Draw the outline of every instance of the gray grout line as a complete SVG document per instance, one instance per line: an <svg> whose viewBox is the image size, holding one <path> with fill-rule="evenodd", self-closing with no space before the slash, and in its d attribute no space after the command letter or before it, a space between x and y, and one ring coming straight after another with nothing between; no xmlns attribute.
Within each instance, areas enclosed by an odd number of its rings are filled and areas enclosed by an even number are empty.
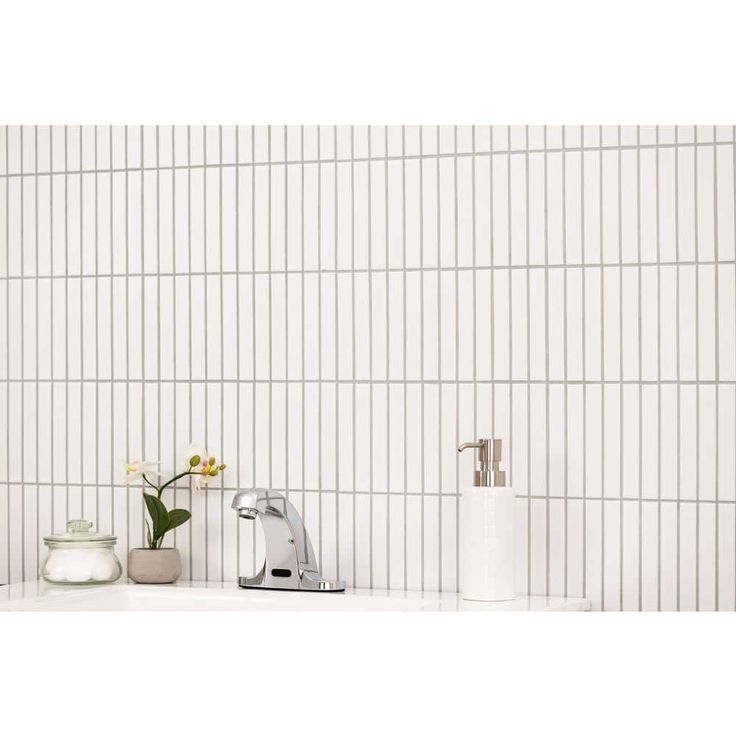
<svg viewBox="0 0 736 736"><path fill-rule="evenodd" d="M352 160L354 156L354 126L350 126L350 147L351 152L350 175L351 225L350 239L351 245L351 267L353 271L351 279L351 368L353 381L352 386L352 432L351 436L352 446L352 487L353 491L352 502L352 577L351 584L357 587L357 563L356 558L357 550L356 537L357 533L356 506L356 470L357 466L356 455L357 444L356 439L356 386L355 382L356 372L356 344L355 276L354 272L355 260L355 166Z"/></svg>
<svg viewBox="0 0 736 736"><path fill-rule="evenodd" d="M424 592L426 583L426 549L425 542L426 508L425 496L426 486L426 464L425 460L426 444L425 409L425 387L423 383L420 387L420 456L421 462L420 475L420 588ZM419 164L419 213L418 222L420 255L422 266L424 258L424 162L421 156L423 149L423 136L420 129L419 142L420 157ZM425 311L425 277L422 273L419 280L420 291L420 377L423 382L425 378L425 347L424 343Z"/></svg>
<svg viewBox="0 0 736 736"><path fill-rule="evenodd" d="M115 331L114 308L114 282L110 276L109 324L110 344L110 356L111 376L115 362L115 342L114 337ZM109 253L110 263L113 264L114 250L114 185L113 187L114 177L111 171L109 179L110 235ZM110 478L114 477L115 437L115 423L111 421L110 430ZM110 510L111 534L115 534L115 507L113 495L111 488L110 499ZM110 385L110 417L114 417L114 387ZM112 162L113 145L112 130L110 126L109 131L109 155ZM52 329L51 348L51 363L53 372L53 329ZM54 386L52 381L51 385L52 407L53 412L53 392ZM53 161L53 151L50 151L50 161ZM53 295L53 280L50 280L50 285ZM53 315L50 315L52 328L53 324ZM53 233L53 220L50 227ZM53 425L53 413L51 424Z"/></svg>
<svg viewBox="0 0 736 736"><path fill-rule="evenodd" d="M209 428L209 394L208 387L209 367L207 353L205 352L203 357L204 373L204 445L211 454ZM207 171L203 170L202 214L203 224L202 231L203 237L202 241L203 255L206 267L208 243L207 190ZM205 493L203 498L204 506L204 574L205 582L209 581L209 505L209 496ZM203 279L204 311L205 322L209 322L208 315L208 278L206 275ZM207 161L207 146L206 127L202 125L203 160Z"/></svg>
<svg viewBox="0 0 736 736"><path fill-rule="evenodd" d="M695 379L699 380L700 372L700 270L696 264L695 269ZM695 434L695 479L696 499L700 500L700 436L701 412L700 391L696 389L695 396L696 411ZM695 610L700 611L700 518L699 505L695 505ZM697 262L699 251L700 236L699 231L698 201L699 197L698 176L699 171L697 149L693 149L694 167L693 185L694 193L694 235L695 257ZM697 142L697 126L695 132L695 138Z"/></svg>
<svg viewBox="0 0 736 736"><path fill-rule="evenodd" d="M662 329L661 312L661 269L658 265L657 270L657 407L657 497L660 502L662 498L662 411L661 356ZM655 191L656 243L657 259L659 262L661 251L660 196L660 159L659 150L655 150ZM662 611L662 528L661 503L657 508L657 610ZM659 141L659 125L656 129L656 140Z"/></svg>
<svg viewBox="0 0 736 736"><path fill-rule="evenodd" d="M305 174L303 163L300 168L300 236L301 258L300 262L301 272L301 348L300 352L301 358L301 408L301 484L305 486L305 406L306 384L304 380L305 372L305 285L304 262L305 258L304 195ZM300 153L303 158L304 144L304 128L303 124L300 128ZM304 520L305 514L304 496L302 496L301 515Z"/></svg>
<svg viewBox="0 0 736 736"><path fill-rule="evenodd" d="M385 368L387 381L390 375L390 302L389 261L389 205L388 182L388 126L384 126L385 145L386 153L384 164L384 209L385 285L386 326L385 331ZM391 394L390 385L387 385L386 392L386 478L387 488L391 488ZM391 508L387 498L385 528L386 560L386 588L391 590Z"/></svg>
<svg viewBox="0 0 736 736"><path fill-rule="evenodd" d="M171 181L172 185L171 198L172 268L176 269L177 236L176 201L176 172L172 172ZM178 419L177 412L178 398L175 384L172 388L173 399L172 404L172 418L171 423L173 440L172 445L172 467L176 468L179 460L179 452L177 446L177 435ZM172 329L172 376L177 377L177 348L176 329ZM177 311L176 283L172 283L172 321L175 325ZM174 508L178 508L178 484L174 484L172 491ZM175 133L172 126L171 135L171 156L173 161L175 157ZM178 535L178 529L173 530L173 546L177 547ZM190 521L188 526L192 526Z"/></svg>
<svg viewBox="0 0 736 736"><path fill-rule="evenodd" d="M23 378L25 369L25 283L21 280L20 291L20 305L19 314L20 328L19 332L20 342L20 356L21 378ZM21 481L23 483L25 459L25 387L20 390L20 428L19 432L20 444L20 467ZM21 515L20 542L21 582L26 580L25 560L26 555L25 504L25 490L21 487ZM21 181L19 187L20 205L19 209L20 263L23 270L25 230L24 213L25 203L23 182ZM21 173L23 170L23 126L20 130L20 163ZM9 423L6 431L11 432Z"/></svg>
<svg viewBox="0 0 736 736"><path fill-rule="evenodd" d="M190 380L192 373L193 334L192 321L192 276L190 272L187 279L188 338L187 358L188 362L188 375ZM192 254L192 201L191 168L187 172L187 265L191 270ZM193 442L193 414L192 410L193 398L192 381L188 380L188 426L189 442ZM188 577L193 579L193 523L188 523ZM186 144L187 150L187 161L191 162L191 126L187 126ZM190 480L188 484L188 509L193 512L193 494Z"/></svg>
<svg viewBox="0 0 736 736"><path fill-rule="evenodd" d="M145 257L146 253L145 240L145 173L141 168L140 175L140 237L141 271L145 271ZM140 298L141 305L140 314L140 345L141 349L140 360L141 377L145 377L145 342L146 328L145 319L146 311L145 282L141 278L140 287L141 291ZM146 438L145 385L141 385L140 405L141 409L141 456L145 457L147 453L146 444ZM143 495L144 483L141 479L141 496L139 502L141 510L141 546L145 546L145 518L146 510ZM141 159L144 152L143 127L139 125L139 142ZM157 407L157 416L160 412L160 403Z"/></svg>
<svg viewBox="0 0 736 736"><path fill-rule="evenodd" d="M334 338L335 342L334 359L334 369L336 380L339 376L339 297L337 268L338 262L339 239L338 224L339 211L338 192L338 163L334 164L334 261L335 265L334 284L334 309L335 315ZM340 385L335 383L335 480L336 488L340 488ZM336 499L335 512L335 544L336 578L340 580L340 518L339 495ZM337 127L333 125L333 144L335 152L337 152Z"/></svg>
<svg viewBox="0 0 736 736"><path fill-rule="evenodd" d="M714 267L714 281L715 355L715 453L714 457L715 473L715 497L716 503L720 497L719 448L719 436L720 414L719 410L720 350L720 341L719 337L720 327L719 313L720 309L719 290L719 276L718 269ZM713 222L714 244L714 259L718 260L719 247L718 224L718 156L717 147L713 146ZM719 507L717 502L715 508L714 551L715 586L715 598L714 607L716 611L720 610L720 576L719 553L720 534L719 525Z"/></svg>
<svg viewBox="0 0 736 736"><path fill-rule="evenodd" d="M11 544L12 532L10 520L11 516L10 491L6 492L5 504L7 539L6 562L6 583L10 585L12 581L11 574ZM5 265L6 273L9 272L10 261L9 257L10 249L10 209L9 186L6 181L4 202L5 206ZM9 344L10 334L10 292L8 283L5 290L6 313L5 322L5 339ZM5 155L6 166L9 164L9 127L4 125ZM6 409L6 427L10 427L10 398L9 387L6 387L5 397ZM6 448L5 467L10 469L10 432L6 432ZM10 375L10 351L6 349L6 375Z"/></svg>
<svg viewBox="0 0 736 736"><path fill-rule="evenodd" d="M643 398L642 383L638 384L638 493L641 500L643 492L643 462L642 458L643 448L642 432L643 428L643 415L642 402ZM637 304L638 308L637 345L638 377L641 382L642 375L642 270L640 265L637 274ZM641 226L641 162L640 149L636 150L636 170L637 182L636 187L637 241L637 261L641 263L641 247L642 243ZM643 547L642 524L642 508L640 499L638 510L638 537L637 604L638 611L642 611L642 576L643 566L642 561ZM640 138L640 127L636 126L637 144Z"/></svg>
<svg viewBox="0 0 736 736"><path fill-rule="evenodd" d="M46 170L44 171L0 173L0 178L10 179L26 176L52 176L81 175L99 173L133 173L141 171L166 170L193 170L219 168L252 168L274 166L326 165L348 163L352 160L358 163L369 163L386 161L426 159L430 160L452 158L509 156L514 155L522 156L528 153L560 153L634 150L688 148L697 148L719 146L729 147L734 145L733 140L721 141L683 142L634 145L584 146L564 148L530 148L486 151L448 152L371 157L340 158L336 157L326 158L268 161L220 162L197 164L183 164L157 167L137 166L111 167L99 169L88 169L70 170L66 167L57 171Z"/></svg>
<svg viewBox="0 0 736 736"><path fill-rule="evenodd" d="M65 436L64 440L65 450L64 454L65 462L66 495L65 502L65 522L70 518L69 509L69 494L68 490L69 478L69 438L70 434L69 417L69 387L66 383L64 408L65 414ZM68 176L64 175L64 253L65 273L69 274L68 202L69 204ZM65 364L65 375L69 376L69 346L68 342L69 334L69 283L67 279L64 284L64 310L65 326L64 330L65 344L64 356ZM68 169L68 128L64 125L64 153L65 169ZM126 242L127 240L127 189L126 191ZM127 319L126 321L126 345L127 343ZM126 250L126 272L128 269ZM127 158L127 143L126 145L126 160Z"/></svg>
<svg viewBox="0 0 736 736"><path fill-rule="evenodd" d="M225 330L224 307L224 278L221 272L219 278L219 296L220 362L220 444L218 450L221 464L224 456L225 438L225 421L224 416L225 412L224 355L224 334ZM219 241L218 245L219 264L222 269L223 255L223 186L222 171L221 167L218 171L218 199L219 213L218 231ZM224 550L225 529L224 500L221 495L220 506L220 581L224 582L225 555ZM218 129L218 142L220 159L222 157L222 124ZM224 475L220 473L220 486L224 486ZM288 452L286 459L288 463Z"/></svg>
<svg viewBox="0 0 736 736"><path fill-rule="evenodd" d="M545 465L545 492L548 497L550 486L550 437L549 354L549 313L550 309L549 294L549 268L544 269L545 338ZM543 201L544 241L545 265L548 261L549 245L549 211L548 154L543 155ZM545 572L544 593L549 596L550 580L550 512L549 497L545 503L545 545L544 552ZM531 488L531 385L527 381L527 488ZM528 269L526 275L526 327L527 377L531 376L529 352L531 348L530 329L530 279ZM527 155L526 162L526 262L529 263L529 163ZM543 132L546 149L547 135L547 126L544 126ZM528 126L526 132L526 142L528 148Z"/></svg>
<svg viewBox="0 0 736 736"><path fill-rule="evenodd" d="M158 167L160 160L160 130L158 125L155 125L155 153L157 168L155 184L156 196L156 269L157 273L156 286L156 356L157 376L161 376L161 337L162 333L161 316L161 283L160 279L161 251L161 238L160 225L161 221L160 206L160 174ZM162 419L161 415L162 395L162 385L159 381L157 388L157 460L162 459ZM176 491L172 489L172 497ZM174 501L172 507L177 507Z"/></svg>
<svg viewBox="0 0 736 736"><path fill-rule="evenodd" d="M403 488L404 492L403 505L403 589L407 591L408 579L408 569L407 558L408 546L407 542L408 534L408 523L407 519L408 505L406 492L408 485L407 441L408 431L407 413L408 409L406 376L407 372L407 301L406 294L407 288L406 269L406 253L407 245L406 222L406 161L402 159L401 173L402 177L402 265L403 269L402 276L403 323L402 327L403 349L402 359L403 375L403 471ZM405 153L406 142L405 137L405 126L402 125L402 153Z"/></svg>
<svg viewBox="0 0 736 736"><path fill-rule="evenodd" d="M6 491L6 526L7 532L6 583L10 585L12 581L11 574L11 544L12 532L10 520L11 516L10 491ZM6 182L5 191L5 258L6 274L9 270L10 236L9 224L10 222L9 187ZM6 285L6 298L5 339L9 344L10 334L10 300L9 285ZM6 427L10 428L10 397L9 386L7 386L5 394L6 412ZM10 432L6 430L6 448L5 467L10 469ZM9 163L9 128L5 125L5 160ZM6 375L10 375L10 350L6 350Z"/></svg>
<svg viewBox="0 0 736 736"><path fill-rule="evenodd" d="M563 456L564 460L564 488L563 549L563 596L568 597L568 574L569 552L568 538L569 518L569 506L568 502L569 484L569 399L568 372L568 270L563 268L563 338L564 350L563 354L564 434ZM562 175L562 221L563 225L562 234L563 263L567 263L567 186L565 149L566 143L566 129L563 125L562 132L563 152L561 157Z"/></svg>
<svg viewBox="0 0 736 736"><path fill-rule="evenodd" d="M35 569L36 575L40 569L41 551L40 524L40 497L38 481L36 487L35 532L35 539L36 561ZM34 312L35 352L35 375L39 376L39 298L38 279L36 279L34 285L35 308ZM38 274L39 254L38 180L37 177L34 181L34 223L35 245L34 249L36 274ZM40 422L39 402L40 398L39 391L40 387L37 383L35 393L35 437L39 438ZM35 441L35 477L37 481L40 475L40 456L39 447L40 443ZM38 162L38 127L37 124L34 128L34 163ZM99 463L99 446L96 439L96 449L95 462L96 474ZM97 206L97 179L95 175L95 210ZM95 294L97 294L97 284L95 284ZM98 309L95 304L95 315ZM97 325L97 318L94 323Z"/></svg>
<svg viewBox="0 0 736 736"><path fill-rule="evenodd" d="M317 407L318 487L321 491L323 484L323 468L322 464L323 448L323 432L322 353L323 349L322 330L322 279L317 279L317 354L318 358ZM321 269L322 257L322 166L317 168L317 259L318 269ZM323 502L321 493L318 496L318 549L317 553L320 569L323 569ZM320 159L321 145L321 126L317 125L317 155Z"/></svg>
<svg viewBox="0 0 736 736"><path fill-rule="evenodd" d="M662 504L703 504L723 506L736 506L736 500L720 498L719 500L702 498L664 498L660 500L655 496L641 498L642 503ZM602 501L618 504L622 501L638 504L640 500L637 494L622 497L616 496L593 496L589 495L567 495L569 501L586 501L598 503ZM104 483L87 482L69 484L69 488L91 488L118 489L123 490L129 487L123 483ZM350 495L353 490L339 490L332 488L309 488L296 490L292 488L291 493L333 494ZM530 495L519 493L518 498L547 499L564 501L565 494L534 494ZM207 492L212 494L223 493L235 493L241 489L237 486L224 486L223 488L213 487ZM404 491L383 491L375 489L372 494L402 499ZM439 497L452 498L460 494L454 492L445 492L426 490L423 495ZM0 480L0 486L20 487L24 485L19 481L7 480ZM424 493L420 490L407 490L407 495L419 497ZM39 480L38 485L44 487L53 485L50 480ZM367 490L363 491L356 489L355 493L361 495L368 495L372 492ZM64 481L55 481L54 485L64 485ZM274 488L273 490L285 492L286 488ZM31 485L37 485L34 480Z"/></svg>
<svg viewBox="0 0 736 736"><path fill-rule="evenodd" d="M235 259L236 271L240 271L240 172L235 170L234 191L235 202L234 209L235 231ZM241 278L239 274L235 276L235 299L236 305L235 314L236 336L236 369L237 375L241 375L241 334L240 301L240 286ZM236 392L236 447L239 452L241 446L241 386L237 383ZM236 516L236 577L241 576L241 525L240 518ZM236 465L236 488L241 489L242 485L241 462L239 458L234 458ZM238 127L236 127L235 136L236 158L239 158L240 136Z"/></svg>
<svg viewBox="0 0 736 736"><path fill-rule="evenodd" d="M585 501L587 497L587 455L588 451L587 434L587 397L588 391L585 382L587 378L587 353L586 336L587 332L586 309L586 275L584 271L581 275L581 320L580 325L582 352L582 378L583 382L582 395L582 469L583 493L582 533L581 548L582 597L587 597L587 515L585 507ZM585 225L585 156L581 153L580 160L580 185L581 207L580 220L581 242L581 258L585 258L587 243ZM581 124L580 128L581 144L584 136L584 129Z"/></svg>
<svg viewBox="0 0 736 736"><path fill-rule="evenodd" d="M95 369L95 375L99 377L100 371L99 360L100 356L99 331L99 279L95 278L94 300L95 298L94 318ZM95 254L94 258L95 268L95 274L99 274L99 208L98 193L99 177L95 173L94 182L94 232ZM99 409L100 398L99 389L100 385L96 382L95 387L95 481L99 484L99 436L100 432ZM99 488L95 492L95 530L100 532L100 505ZM98 132L96 124L94 129L94 152L95 170L98 165ZM36 376L40 375L36 370Z"/></svg>
<svg viewBox="0 0 736 736"><path fill-rule="evenodd" d="M441 276L438 272L437 317L438 348L437 353L437 374L440 381L442 381L442 362L441 358L442 350L442 289ZM436 172L437 194L436 200L437 254L437 265L441 265L441 190L440 161L439 157L435 159L436 165ZM441 383L438 390L438 485L440 494L443 490L442 465L442 444L443 394ZM438 504L438 591L443 592L443 571L442 566L443 562L442 547L443 521L443 506L440 498ZM437 151L439 150L440 142L440 129L437 125L436 132Z"/></svg>
<svg viewBox="0 0 736 736"><path fill-rule="evenodd" d="M494 177L494 159L490 156L489 163L489 217L490 239L490 263L491 269L490 273L489 308L490 321L489 338L490 354L491 392L491 413L490 422L491 438L496 438L496 425L495 418L497 410L495 385L495 282L494 278L495 242ZM489 139L490 147L493 148L493 126L489 126Z"/></svg>
<svg viewBox="0 0 736 736"><path fill-rule="evenodd" d="M251 281L251 331L252 343L251 347L252 359L252 374L255 378L257 373L256 348L256 282L254 274ZM253 485L258 487L257 462L257 447L256 438L257 424L256 420L257 394L255 383L252 389L252 451ZM255 211L255 182L255 168L251 168L251 195L250 199L251 231L251 268L255 272ZM257 546L255 530L251 524L252 534L252 557L251 561L252 575L256 575L256 550ZM251 152L255 152L255 129L252 125L250 129L251 137Z"/></svg>
<svg viewBox="0 0 736 736"><path fill-rule="evenodd" d="M289 440L290 418L289 408L291 398L287 384L284 391L285 398L284 405L284 420L285 475L286 497L289 500L290 490L290 484L291 457ZM288 379L289 373L289 277L285 274L284 281L284 293L285 297L284 312L284 376ZM289 181L287 168L284 173L284 269L289 272L289 212L288 201ZM284 135L283 140L284 150L288 151L288 129L284 125Z"/></svg>
<svg viewBox="0 0 736 736"><path fill-rule="evenodd" d="M478 399L477 366L477 272L473 271L472 276L472 333L473 339L472 343L473 397L473 436L471 440L475 441L479 438L478 421ZM476 199L476 169L477 159L473 158L471 162L471 213L472 233L471 237L472 247L472 264L476 264L477 244L477 222ZM476 143L475 128L472 128L472 151L476 151ZM457 588L462 591L462 578L458 575ZM460 522L462 510L458 507L457 517ZM458 541L460 536L460 531L458 527ZM458 551L458 562L461 557ZM458 483L458 493L461 488Z"/></svg>
<svg viewBox="0 0 736 736"><path fill-rule="evenodd" d="M623 505L622 502L619 506L619 610L623 610L624 584L624 518ZM623 450L624 426L624 397L623 384L619 389L619 471L620 497L623 497L624 472L624 454ZM618 173L617 184L618 205L617 209L618 225L618 244L619 262L622 261L623 238L622 227L622 161L621 152L619 148L617 158ZM619 376L623 378L623 269L619 269L618 274L619 278L618 285L619 329ZM618 125L618 138L619 144L621 139L621 126Z"/></svg>
<svg viewBox="0 0 736 736"><path fill-rule="evenodd" d="M453 197L454 241L454 265L458 266L459 252L458 194L457 157L453 157ZM459 377L459 279L458 270L454 271L454 284L455 288L454 301L455 322L454 327L455 346L454 365L455 379ZM459 590L459 497L456 497L455 510L455 587ZM460 405L459 383L455 383L455 448L460 445L459 427ZM455 463L455 488L460 489L459 472L459 453L454 453ZM457 153L457 125L454 125L454 148Z"/></svg>
<svg viewBox="0 0 736 736"><path fill-rule="evenodd" d="M676 610L680 611L681 599L681 519L679 502L677 506L676 527ZM679 258L680 251L679 184L679 152L675 151L674 197L675 229L675 247L676 259ZM677 436L676 440L677 452L676 486L678 501L681 496L681 465L682 451L681 436L681 389L678 382L677 389ZM680 270L679 267L676 271L676 327L675 331L676 349L676 374L678 381L680 377ZM677 128L675 134L676 141L678 136Z"/></svg>
<svg viewBox="0 0 736 736"><path fill-rule="evenodd" d="M284 473L286 490L285 495L288 501L290 494L290 477L291 459L289 441L289 409L290 401L289 386L285 383L284 390ZM289 276L284 275L284 322L283 329L284 341L284 377L288 379L289 373ZM289 188L288 167L284 171L284 197L283 201L284 211L284 246L283 250L284 262L284 270L289 272L289 255L288 251L289 239L289 221L288 192ZM284 125L283 134L283 141L284 151L288 151L288 129ZM224 362L223 364L223 379L224 377Z"/></svg>
<svg viewBox="0 0 736 736"><path fill-rule="evenodd" d="M550 385L621 385L692 385L736 385L736 379L681 379L646 380L630 379L570 379L566 380L562 379L549 379ZM0 378L0 383L18 384L23 383L96 383L107 384L111 383L150 384L162 383L205 384L209 380L202 378L163 378L159 379L123 378L38 378L22 378ZM274 378L271 382L268 378L258 379L236 379L224 378L224 384L252 384L285 383L306 384L329 383L367 385L404 384L404 379L367 379L301 378L284 379ZM406 379L406 383L419 385L424 384L432 385L445 384L477 385L507 384L526 386L528 382L533 385L543 385L547 382L543 379L476 379L420 379Z"/></svg>
<svg viewBox="0 0 736 736"><path fill-rule="evenodd" d="M732 173L736 179L736 125L732 125L732 137L735 145L732 148ZM736 239L736 186L733 187L733 219L734 235ZM734 294L734 313L736 316L736 265L735 263L734 274L734 281L735 285ZM736 610L736 574L734 580L734 610ZM736 390L734 393L734 418L736 423ZM736 571L736 544L734 544L734 567ZM733 428L736 430L736 426ZM736 538L736 529L735 536Z"/></svg>
<svg viewBox="0 0 736 736"><path fill-rule="evenodd" d="M328 275L338 273L350 274L369 273L369 268L345 269L318 268L320 269L288 270L218 270L170 272L132 272L98 273L22 274L0 275L0 281L16 281L92 279L97 277L154 279L159 278L186 278L190 276L227 276L248 275L279 276L293 274L317 274ZM577 270L586 269L597 270L602 266L599 262L577 263L535 263L482 265L432 266L422 267L418 266L394 267L373 269L374 273L448 272L448 273L516 270L520 271L535 270ZM703 260L623 262L615 261L602 263L603 267L612 269L699 266L731 266L736 264L734 259Z"/></svg>
<svg viewBox="0 0 736 736"><path fill-rule="evenodd" d="M128 246L129 240L129 219L128 206L129 176L126 169L124 180L124 221L123 226L125 246L125 253L124 258L126 275L124 281L124 303L125 307L124 322L125 366L125 460L130 460L130 424L129 401L129 381L130 377L129 362L130 343L129 338L129 260ZM126 531L126 550L130 548L130 487L126 487L125 527ZM124 158L127 168L128 154L128 127L124 126ZM65 376L69 376L67 367L65 371Z"/></svg>
<svg viewBox="0 0 736 736"><path fill-rule="evenodd" d="M273 487L273 360L272 279L269 278L267 290L268 302L268 381L267 385L268 393L268 488ZM269 272L272 266L273 235L272 216L272 168L270 164L272 156L272 128L269 124L267 128L267 148L269 165L267 169L267 236L268 254L267 259Z"/></svg>
<svg viewBox="0 0 736 736"><path fill-rule="evenodd" d="M372 266L373 258L372 192L372 164L369 162L367 169L368 182L367 191L367 205L368 215L367 219L368 241L368 310L369 314L368 327L369 363L369 376L372 380L374 370L373 363L373 274ZM369 381L369 587L373 589L374 571L373 537L374 531L374 500L373 495L374 481L374 385L373 380ZM370 160L372 139L370 126L368 132L368 156Z"/></svg>
<svg viewBox="0 0 736 736"><path fill-rule="evenodd" d="M80 373L80 378L84 378L85 333L84 324L84 292L83 285L80 281L79 288L79 333L80 349L79 353ZM84 260L84 178L80 176L79 187L80 194L79 203L80 231L79 243L80 257L80 267ZM80 437L84 445L84 387L83 382L80 386ZM83 154L82 126L79 125L79 153L80 169L82 168ZM83 492L80 498L80 518L86 518L85 511L85 497ZM80 473L83 478L84 472L84 465L80 465Z"/></svg>
<svg viewBox="0 0 736 736"><path fill-rule="evenodd" d="M603 214L603 152L601 148L598 153L599 181L599 239L600 261L600 299L599 303L601 331L600 354L600 369L602 380L605 380L605 289L604 266L604 246L603 235L604 231ZM601 560L600 580L601 584L600 599L600 607L601 611L606 611L605 582L605 564L606 558L605 551L605 522L604 505L601 504L600 516L601 532L600 538ZM605 437L606 393L602 382L600 399L601 405L601 497L605 496L605 479L606 457ZM602 142L602 126L599 126L599 142Z"/></svg>

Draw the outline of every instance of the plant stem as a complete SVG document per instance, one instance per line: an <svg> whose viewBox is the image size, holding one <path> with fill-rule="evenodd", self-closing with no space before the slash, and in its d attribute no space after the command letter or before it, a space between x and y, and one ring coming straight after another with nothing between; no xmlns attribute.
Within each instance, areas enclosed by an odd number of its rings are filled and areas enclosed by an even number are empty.
<svg viewBox="0 0 736 736"><path fill-rule="evenodd" d="M150 487L154 489L158 492L159 491L158 487L153 484L145 475L146 474L142 474L143 479Z"/></svg>
<svg viewBox="0 0 736 736"><path fill-rule="evenodd" d="M160 500L162 491L167 487L175 482L180 479L188 475L199 474L189 469L175 476L158 488L158 496Z"/></svg>

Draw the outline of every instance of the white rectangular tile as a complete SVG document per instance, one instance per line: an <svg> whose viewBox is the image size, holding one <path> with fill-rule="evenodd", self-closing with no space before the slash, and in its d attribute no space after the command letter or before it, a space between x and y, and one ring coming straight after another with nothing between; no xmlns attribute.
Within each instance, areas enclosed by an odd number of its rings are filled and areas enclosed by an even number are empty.
<svg viewBox="0 0 736 736"><path fill-rule="evenodd" d="M696 168L697 210L697 251L700 260L713 260L715 255L715 230L716 226L715 213L715 176L714 161L715 153L712 147L699 146L696 150L697 154Z"/></svg>
<svg viewBox="0 0 736 736"><path fill-rule="evenodd" d="M661 269L651 266L640 269L640 282L641 296L640 313L637 317L641 325L640 333L641 345L641 376L638 376L638 365L637 369L637 378L650 381L658 380L658 371L661 365L661 354L665 350L658 339L663 328L663 316L661 308L661 301L662 291L661 284L662 278Z"/></svg>
<svg viewBox="0 0 736 736"><path fill-rule="evenodd" d="M633 611L640 609L639 592L641 583L640 576L640 561L639 538L641 520L640 515L640 505L636 502L624 502L623 507L623 515L621 521L621 542L622 546L620 550L621 577L621 602L622 610Z"/></svg>
<svg viewBox="0 0 736 736"><path fill-rule="evenodd" d="M545 512L548 516L547 528L549 528L548 543L549 553L545 552L549 572L546 576L549 582L544 584L551 595L565 595L565 587L567 580L567 557L566 546L569 541L567 537L569 517L569 511L563 499L550 499Z"/></svg>
<svg viewBox="0 0 736 736"><path fill-rule="evenodd" d="M716 398L718 412L717 427L716 426L718 460L716 470L720 500L735 501L736 485L736 454L732 452L736 439L736 388L732 385L719 385Z"/></svg>
<svg viewBox="0 0 736 736"><path fill-rule="evenodd" d="M718 544L717 548L718 560L717 592L718 598L718 610L724 610L733 611L736 607L736 572L734 562L734 546L736 542L734 538L734 507L730 504L722 504L718 510Z"/></svg>
<svg viewBox="0 0 736 736"><path fill-rule="evenodd" d="M661 526L660 539L661 561L660 574L661 598L661 610L668 611L678 610L679 571L677 562L679 558L679 543L678 504L672 503L663 503L661 507Z"/></svg>
<svg viewBox="0 0 736 736"><path fill-rule="evenodd" d="M717 475L716 454L717 437L716 406L718 399L715 386L711 385L698 386L699 413L697 418L699 435L698 460L699 471L698 486L700 498L706 500L714 500Z"/></svg>
<svg viewBox="0 0 736 736"><path fill-rule="evenodd" d="M698 508L698 597L698 610L707 611L718 610L716 598L718 590L717 574L718 566L718 550L716 544L716 529L718 524L717 517L718 510L716 504L701 504Z"/></svg>
<svg viewBox="0 0 736 736"><path fill-rule="evenodd" d="M641 431L639 435L641 474L641 495L645 498L657 498L658 494L662 492L660 476L660 470L663 460L672 457L671 450L664 445L663 440L664 427L661 419L660 408L663 402L661 386L646 385L641 387L641 400L640 404L641 418Z"/></svg>
<svg viewBox="0 0 736 736"><path fill-rule="evenodd" d="M676 260L679 247L678 221L679 213L679 186L676 174L678 170L678 150L674 148L658 148L657 153L657 169L659 189L659 195L658 199L659 213L658 225L659 229L659 259L664 262L672 262ZM660 141L662 135L660 128Z"/></svg>
<svg viewBox="0 0 736 736"><path fill-rule="evenodd" d="M696 505L692 503L680 504L679 515L678 549L679 563L677 571L678 577L678 610L689 611L696 611L698 604L698 572L697 513Z"/></svg>
<svg viewBox="0 0 736 736"><path fill-rule="evenodd" d="M568 343L565 332L566 324L566 272L561 269L551 269L548 274L548 301L545 311L545 316L549 329L549 335L547 351L548 369L548 378L554 380L561 380L566 377L567 355Z"/></svg>
<svg viewBox="0 0 736 736"><path fill-rule="evenodd" d="M641 537L642 541L641 558L641 577L640 588L641 610L650 611L657 611L660 604L660 576L659 572L661 537L661 521L658 517L659 507L652 503L644 503L641 507Z"/></svg>

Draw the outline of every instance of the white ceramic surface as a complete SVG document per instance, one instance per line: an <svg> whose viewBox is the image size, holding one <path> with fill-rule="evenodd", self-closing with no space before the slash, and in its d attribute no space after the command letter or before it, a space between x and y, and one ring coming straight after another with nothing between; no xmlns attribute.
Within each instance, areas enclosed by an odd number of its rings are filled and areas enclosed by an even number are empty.
<svg viewBox="0 0 736 736"><path fill-rule="evenodd" d="M498 602L479 602L465 601L456 593L349 589L344 593L308 593L238 589L233 583L182 581L172 585L139 585L121 581L113 585L66 588L37 580L0 587L0 611L261 611L308 611L361 612L384 611L585 611L591 608L587 599L535 596L521 596L512 601Z"/></svg>
<svg viewBox="0 0 736 736"><path fill-rule="evenodd" d="M515 493L511 487L470 487L462 490L461 503L460 564L461 595L465 600L484 601L508 601L515 599L515 530L516 526L515 507Z"/></svg>

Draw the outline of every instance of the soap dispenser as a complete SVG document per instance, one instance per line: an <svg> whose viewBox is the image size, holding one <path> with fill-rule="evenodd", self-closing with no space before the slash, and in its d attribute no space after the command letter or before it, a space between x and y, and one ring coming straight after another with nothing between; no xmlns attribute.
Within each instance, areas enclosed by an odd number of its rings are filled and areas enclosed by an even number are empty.
<svg viewBox="0 0 736 736"><path fill-rule="evenodd" d="M506 486L506 472L500 469L502 446L501 439L480 439L476 442L462 444L458 448L458 453L472 447L478 450L478 466L474 474L474 486L461 489L460 587L462 599L484 601L502 601L515 599L514 573L515 569L515 494L512 488Z"/></svg>

